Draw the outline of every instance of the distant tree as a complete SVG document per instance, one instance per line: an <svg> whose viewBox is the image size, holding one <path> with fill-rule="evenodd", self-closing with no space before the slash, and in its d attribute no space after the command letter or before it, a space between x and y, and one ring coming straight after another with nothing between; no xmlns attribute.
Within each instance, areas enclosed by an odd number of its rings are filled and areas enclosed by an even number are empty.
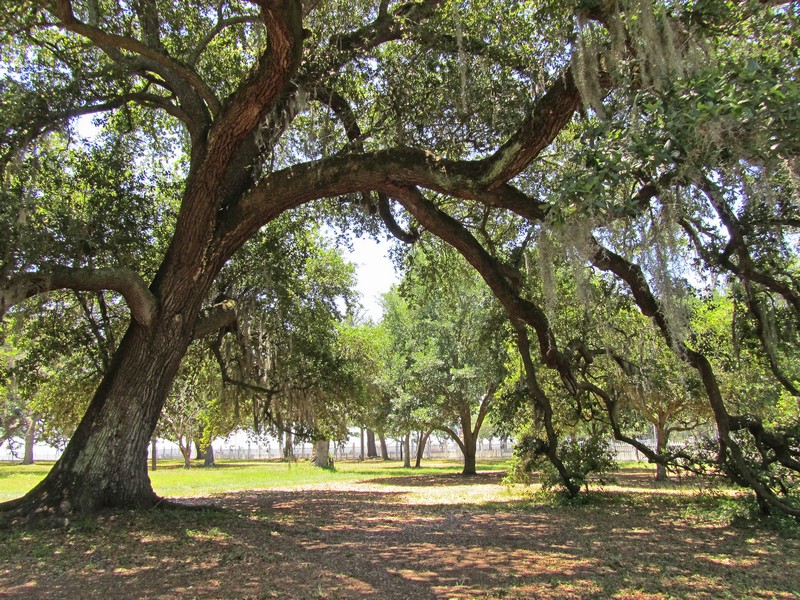
<svg viewBox="0 0 800 600"><path fill-rule="evenodd" d="M438 280L421 282L426 277L427 259L419 247L410 258L412 264L401 287L403 297L396 294L388 298L384 323L395 341L395 351L399 356L399 384L406 398L399 406L409 414L409 423L419 428L418 447L422 449L431 430L438 429L448 434L458 445L464 456L464 475L476 474L476 453L479 432L505 374L506 350L504 317L497 307L488 289L467 268L457 255L451 254L452 263L447 273L439 276Z"/></svg>

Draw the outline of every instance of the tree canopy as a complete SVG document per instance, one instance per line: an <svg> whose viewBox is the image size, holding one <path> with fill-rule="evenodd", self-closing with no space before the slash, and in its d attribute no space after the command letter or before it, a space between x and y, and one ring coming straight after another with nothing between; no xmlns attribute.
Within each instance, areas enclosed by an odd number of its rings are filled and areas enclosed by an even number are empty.
<svg viewBox="0 0 800 600"><path fill-rule="evenodd" d="M407 244L432 235L452 246L478 272L507 314L522 361L520 392L534 408L544 434L541 447L573 494L580 486L559 456L558 399L581 410L588 405L620 437L616 395L587 367L608 350L594 324L575 335L558 325L559 268L572 278L576 306L604 306L609 297L623 295L651 324L678 361L694 371L717 427L713 463L737 482L754 490L762 505L800 515L797 501L775 473L799 470L797 421L766 420L763 407L737 404L701 334L693 325L693 302L724 283L737 308L731 315L731 348L745 348L762 362L777 398L798 398L797 348L800 293L797 252L800 104L796 2L608 0L570 2L223 0L212 6L173 0L22 0L0 14L2 233L0 240L0 313L15 319L35 298L61 290L107 294L107 302L128 309L131 323L108 344L108 365L62 458L39 486L8 508L20 511L91 511L103 506L152 506L156 499L146 474L145 450L189 344L233 326L240 308L224 294L230 262L264 226L307 204L305 216L358 232L386 230ZM649 451L656 462L673 458Z"/></svg>

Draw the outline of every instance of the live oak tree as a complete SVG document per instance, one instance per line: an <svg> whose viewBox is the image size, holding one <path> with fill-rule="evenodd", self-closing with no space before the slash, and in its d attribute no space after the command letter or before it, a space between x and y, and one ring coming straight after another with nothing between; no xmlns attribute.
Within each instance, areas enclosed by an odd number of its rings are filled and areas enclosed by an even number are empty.
<svg viewBox="0 0 800 600"><path fill-rule="evenodd" d="M796 472L800 466L791 430L770 428L759 416L732 413L713 367L682 320L677 248L690 244L695 273L733 277L744 286L753 333L779 387L796 396L797 380L768 325L769 305L796 321L798 305L796 236L798 161L797 9L795 3L765 2L515 2L230 0L210 6L167 0L24 0L6 8L0 18L2 69L0 306L5 313L29 298L58 290L107 291L129 308L130 322L64 455L41 484L7 509L89 511L105 506L147 507L157 502L146 474L145 450L188 344L231 325L237 308L213 289L224 264L259 230L285 212L313 202L316 215L362 230L379 218L396 237L413 243L421 228L451 244L478 271L512 321L531 396L548 431L547 452L558 467L553 406L537 379L538 362L553 371L569 398L593 397L613 421L615 398L581 374L581 363L526 287L525 251L546 231L558 233L554 252L567 253L622 286L680 359L698 373L718 430L717 461L734 480L753 489L762 503L798 515L800 510L765 473L776 466ZM59 214L39 236L43 214ZM747 439L758 449L754 456L742 450ZM98 134L84 132L91 116ZM395 218L401 206L410 218Z"/></svg>
<svg viewBox="0 0 800 600"><path fill-rule="evenodd" d="M400 286L400 295L392 292L385 300L384 326L394 341L396 380L399 397L396 402L396 412L408 411L409 424L419 430L418 457L432 430L442 431L458 445L464 457L463 475L476 475L476 456L479 433L506 373L507 348L505 317L486 286L457 254L440 244L429 243L416 247L408 258L410 265ZM438 255L436 262L427 258L432 254ZM447 263L447 269L438 268Z"/></svg>

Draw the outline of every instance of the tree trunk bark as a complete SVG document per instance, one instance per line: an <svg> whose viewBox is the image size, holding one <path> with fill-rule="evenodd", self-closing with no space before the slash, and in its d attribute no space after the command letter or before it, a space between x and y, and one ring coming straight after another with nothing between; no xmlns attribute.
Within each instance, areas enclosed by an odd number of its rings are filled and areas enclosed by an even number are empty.
<svg viewBox="0 0 800 600"><path fill-rule="evenodd" d="M476 437L469 430L465 429L463 435L463 445L462 450L464 457L464 466L462 471L462 475L469 476L477 475L476 466L477 435Z"/></svg>
<svg viewBox="0 0 800 600"><path fill-rule="evenodd" d="M151 470L154 471L157 469L157 440L155 434L151 439L150 446Z"/></svg>
<svg viewBox="0 0 800 600"><path fill-rule="evenodd" d="M326 439L322 440L316 440L314 443L314 450L311 459L311 463L315 466L322 468L328 468L332 467L332 461L330 460L329 447L329 440Z"/></svg>
<svg viewBox="0 0 800 600"><path fill-rule="evenodd" d="M416 454L415 468L421 468L421 461L424 455L425 447L432 432L432 430L428 430L425 432L420 432L420 436Z"/></svg>
<svg viewBox="0 0 800 600"><path fill-rule="evenodd" d="M22 464L25 465L30 465L34 464L34 449L36 426L39 416L36 414L32 414L28 419L28 423L25 435L24 444L24 452Z"/></svg>
<svg viewBox="0 0 800 600"><path fill-rule="evenodd" d="M661 454L666 447L668 442L669 432L666 426L660 424L654 427L656 436L656 453ZM666 481L668 478L666 466L660 463L657 463L656 468L656 481Z"/></svg>
<svg viewBox="0 0 800 600"><path fill-rule="evenodd" d="M190 440L186 445L178 445L184 460L184 469L191 469L191 461L192 445Z"/></svg>
<svg viewBox="0 0 800 600"><path fill-rule="evenodd" d="M362 427L360 430L360 461L364 462L365 458L365 429Z"/></svg>
<svg viewBox="0 0 800 600"><path fill-rule="evenodd" d="M377 458L378 455L377 450L375 438L375 432L371 429L366 429L367 435L367 454L368 458Z"/></svg>
<svg viewBox="0 0 800 600"><path fill-rule="evenodd" d="M174 314L147 328L134 322L129 327L114 357L83 418L61 457L42 481L22 498L0 505L0 509L26 514L37 512L63 514L93 512L106 507L129 508L146 508L154 506L158 499L153 491L147 472L147 448L179 365L191 338L192 327Z"/></svg>
<svg viewBox="0 0 800 600"><path fill-rule="evenodd" d="M198 441L196 439L195 442L194 441L196 456L194 457L198 460L205 460L205 452L201 447Z"/></svg>
<svg viewBox="0 0 800 600"><path fill-rule="evenodd" d="M403 462L404 460L403 467L406 468L411 468L410 455L410 442L411 432L409 431L404 437L403 445L404 449L403 456Z"/></svg>
<svg viewBox="0 0 800 600"><path fill-rule="evenodd" d="M204 462L203 467L215 467L215 459L213 446L209 444L209 445L204 453Z"/></svg>
<svg viewBox="0 0 800 600"><path fill-rule="evenodd" d="M284 436L283 449L283 456L285 460L291 460L294 458L293 443L293 437L291 431L286 431Z"/></svg>
<svg viewBox="0 0 800 600"><path fill-rule="evenodd" d="M384 433L380 431L379 437L381 452L381 458L384 460L389 460L389 456L388 449Z"/></svg>

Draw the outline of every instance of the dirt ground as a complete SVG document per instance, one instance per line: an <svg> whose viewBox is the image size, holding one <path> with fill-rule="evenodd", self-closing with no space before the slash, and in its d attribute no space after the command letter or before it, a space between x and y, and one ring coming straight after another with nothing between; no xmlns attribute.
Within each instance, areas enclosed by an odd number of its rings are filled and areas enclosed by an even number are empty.
<svg viewBox="0 0 800 600"><path fill-rule="evenodd" d="M630 477L626 487L608 488L582 507L555 506L502 485L500 473L484 473L474 480L446 475L406 477L233 494L192 501L200 506L214 502L222 511L159 510L145 513L119 512L77 522L62 530L1 531L0 598L60 599L323 598L439 599L460 598L660 598L800 598L800 541L796 536L754 525L732 526L688 511L694 503L675 487L656 488Z"/></svg>

